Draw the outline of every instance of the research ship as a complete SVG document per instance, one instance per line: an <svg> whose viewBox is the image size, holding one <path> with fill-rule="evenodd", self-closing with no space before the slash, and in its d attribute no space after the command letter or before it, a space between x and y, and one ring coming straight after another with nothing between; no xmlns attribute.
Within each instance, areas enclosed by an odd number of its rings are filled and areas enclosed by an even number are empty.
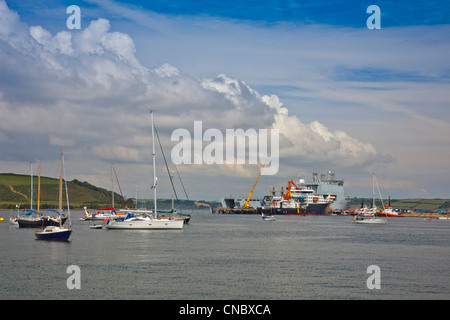
<svg viewBox="0 0 450 320"><path fill-rule="evenodd" d="M261 206L257 208L257 213L268 215L277 215L281 214L288 215L324 215L331 214L331 204L335 201L335 196L330 194L322 195L317 194L315 191L306 185L304 180L300 179L297 186L293 180L288 181L288 186L285 191L282 187L278 196L274 187L271 188L271 194L264 197Z"/></svg>
<svg viewBox="0 0 450 320"><path fill-rule="evenodd" d="M311 182L300 178L296 185L291 179L285 191L284 186L277 192L274 187L270 187L270 194L261 199L257 198L233 198L232 196L220 199L221 205L215 212L222 213L242 213L249 214L253 213L262 214L294 214L305 215L309 214L318 215L323 215L342 212L348 208L348 202L345 198L344 187L344 180L340 179L336 179L335 174L330 171L326 174L313 173ZM247 202L247 206L243 205Z"/></svg>
<svg viewBox="0 0 450 320"><path fill-rule="evenodd" d="M333 212L342 212L349 208L349 202L345 199L344 184L344 179L337 179L333 172L329 171L327 174L323 174L313 173L311 181L305 182L305 186L313 190L316 194L321 195L331 195L335 198L331 206Z"/></svg>

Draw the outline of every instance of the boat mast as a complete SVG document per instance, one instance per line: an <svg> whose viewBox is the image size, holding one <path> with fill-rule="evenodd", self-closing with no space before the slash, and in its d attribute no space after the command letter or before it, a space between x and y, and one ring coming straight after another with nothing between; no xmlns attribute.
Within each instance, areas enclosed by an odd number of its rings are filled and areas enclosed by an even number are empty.
<svg viewBox="0 0 450 320"><path fill-rule="evenodd" d="M113 180L113 163L111 166L111 193L112 205L113 209L115 207L114 204L114 189L113 185L114 187Z"/></svg>
<svg viewBox="0 0 450 320"><path fill-rule="evenodd" d="M375 176L373 172L373 182L372 180L373 184L372 182L373 188L373 192L372 207L374 210L375 206L375 183L374 185L375 181Z"/></svg>
<svg viewBox="0 0 450 320"><path fill-rule="evenodd" d="M38 218L40 214L40 184L40 175L41 163L39 159L38 170L38 197L37 212Z"/></svg>
<svg viewBox="0 0 450 320"><path fill-rule="evenodd" d="M67 209L69 221L69 225L71 228L72 224L71 223L70 212L69 197L68 192L67 181L65 168L64 163L64 156L62 160L64 176L65 185L66 197L67 205Z"/></svg>
<svg viewBox="0 0 450 320"><path fill-rule="evenodd" d="M154 131L154 119L153 114L154 110L151 110L152 133L152 145L153 173L154 180L153 181L153 185L152 187L154 191L154 217L157 218L157 195L156 190L157 180L156 173L155 150Z"/></svg>
<svg viewBox="0 0 450 320"><path fill-rule="evenodd" d="M63 154L61 151L61 172L59 182L59 221L60 229L62 226L61 221L62 201L62 185L63 167Z"/></svg>
<svg viewBox="0 0 450 320"><path fill-rule="evenodd" d="M114 166L113 167L114 172L116 179L121 195L123 202L125 208L127 208L127 206L124 198L123 195L120 185Z"/></svg>
<svg viewBox="0 0 450 320"><path fill-rule="evenodd" d="M172 195L172 214L174 211L174 188L172 188L171 197ZM171 183L173 180L173 175L174 171L172 169L172 173L170 173Z"/></svg>
<svg viewBox="0 0 450 320"><path fill-rule="evenodd" d="M385 209L384 203L382 198L380 190L375 176L374 175L374 179L378 192L382 206L383 210Z"/></svg>
<svg viewBox="0 0 450 320"><path fill-rule="evenodd" d="M30 164L31 170L31 199L30 208L32 211L33 207L33 163Z"/></svg>

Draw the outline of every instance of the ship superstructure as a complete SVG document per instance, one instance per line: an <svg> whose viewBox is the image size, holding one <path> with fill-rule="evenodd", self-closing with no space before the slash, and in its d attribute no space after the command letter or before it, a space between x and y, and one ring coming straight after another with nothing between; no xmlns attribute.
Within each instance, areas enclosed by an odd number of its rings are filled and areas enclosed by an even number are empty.
<svg viewBox="0 0 450 320"><path fill-rule="evenodd" d="M335 197L334 201L331 206L333 211L342 211L348 209L349 205L348 201L345 199L344 186L344 179L337 179L333 172L329 171L327 174L323 174L313 173L312 180L304 183L306 187L312 189L316 194L321 195L331 195Z"/></svg>
<svg viewBox="0 0 450 320"><path fill-rule="evenodd" d="M265 196L261 208L257 208L263 212L261 213L268 214L317 214L315 215L331 214L331 212L328 208L333 202L335 198L331 195L318 195L312 189L305 186L302 180L299 181L299 187L292 180L288 182L288 186L285 192L283 187L281 189L279 197L274 187L271 188L271 195Z"/></svg>

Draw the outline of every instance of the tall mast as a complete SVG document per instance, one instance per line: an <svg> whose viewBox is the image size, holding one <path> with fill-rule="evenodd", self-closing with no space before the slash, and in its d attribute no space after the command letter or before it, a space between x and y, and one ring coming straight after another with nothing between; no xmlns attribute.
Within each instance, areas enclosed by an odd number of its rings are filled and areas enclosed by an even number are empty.
<svg viewBox="0 0 450 320"><path fill-rule="evenodd" d="M375 211L375 176L373 172L373 194L372 209L373 207Z"/></svg>
<svg viewBox="0 0 450 320"><path fill-rule="evenodd" d="M174 188L172 188L172 194L171 192L172 198L172 214L174 211ZM171 182L173 182L173 176L174 170L172 170L172 172L170 174ZM173 184L172 185L173 187Z"/></svg>
<svg viewBox="0 0 450 320"><path fill-rule="evenodd" d="M62 202L62 185L63 167L63 154L61 151L61 172L59 182L59 222L61 228L62 226L61 222Z"/></svg>
<svg viewBox="0 0 450 320"><path fill-rule="evenodd" d="M64 163L64 157L62 157L63 170L64 174L65 188L66 193L67 209L69 221L69 225L70 227L72 226L71 222L70 211L69 199L67 183L66 173Z"/></svg>
<svg viewBox="0 0 450 320"><path fill-rule="evenodd" d="M30 164L31 170L31 199L30 208L32 211L33 207L33 163Z"/></svg>
<svg viewBox="0 0 450 320"><path fill-rule="evenodd" d="M151 110L152 133L152 148L153 168L153 177L154 175L153 187L152 187L154 191L154 213L155 219L157 216L157 196L156 192L157 180L156 173L155 150L154 131L154 121L153 114L154 110Z"/></svg>
<svg viewBox="0 0 450 320"><path fill-rule="evenodd" d="M40 210L39 212L40 208L40 175L41 163L39 159L38 172L38 196L37 213L39 218Z"/></svg>
<svg viewBox="0 0 450 320"><path fill-rule="evenodd" d="M111 166L111 193L112 205L113 209L115 207L114 202L115 201L114 198L114 189L113 184L114 186L113 181L113 163Z"/></svg>

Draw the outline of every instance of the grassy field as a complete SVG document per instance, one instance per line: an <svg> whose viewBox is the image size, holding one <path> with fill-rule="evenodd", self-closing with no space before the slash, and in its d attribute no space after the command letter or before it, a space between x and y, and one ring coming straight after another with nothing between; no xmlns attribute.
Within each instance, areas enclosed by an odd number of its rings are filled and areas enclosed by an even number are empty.
<svg viewBox="0 0 450 320"><path fill-rule="evenodd" d="M406 210L426 210L430 211L437 210L446 210L450 209L450 199L418 199L412 198L410 199L391 199L390 202L391 206L395 209ZM360 207L362 200L368 207L372 203L372 199L364 198L366 199L356 198L350 198L350 209L355 209ZM376 205L381 208L381 200L376 199ZM383 199L384 205L388 205L389 201L388 199Z"/></svg>
<svg viewBox="0 0 450 320"><path fill-rule="evenodd" d="M15 208L17 204L22 208L30 208L31 200L31 176L11 174L0 174L0 208L5 209ZM76 180L68 181L69 196L71 207L79 207L88 206L92 207L111 206L111 192L105 189L96 187L87 182L83 182ZM46 177L41 177L40 204L41 208L56 208L58 203L58 196L59 180ZM37 208L38 179L35 175L33 179L33 207ZM122 204L122 200L119 194L115 194L115 198L117 204Z"/></svg>

